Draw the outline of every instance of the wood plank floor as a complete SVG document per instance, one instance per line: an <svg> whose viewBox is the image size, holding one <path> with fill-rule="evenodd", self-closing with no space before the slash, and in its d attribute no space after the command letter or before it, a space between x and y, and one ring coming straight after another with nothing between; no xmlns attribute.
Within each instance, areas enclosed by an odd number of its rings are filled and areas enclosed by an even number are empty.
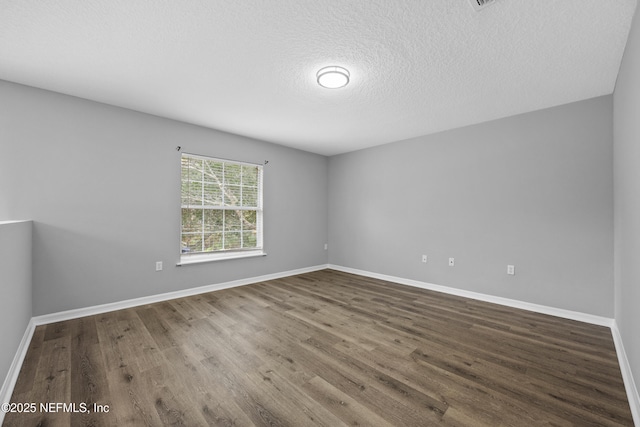
<svg viewBox="0 0 640 427"><path fill-rule="evenodd" d="M610 331L605 328L328 270L37 327L13 394L12 403L37 403L36 413L7 413L3 426L333 426L633 426L632 420ZM74 403L77 410L97 404L109 412L41 412L40 403Z"/></svg>

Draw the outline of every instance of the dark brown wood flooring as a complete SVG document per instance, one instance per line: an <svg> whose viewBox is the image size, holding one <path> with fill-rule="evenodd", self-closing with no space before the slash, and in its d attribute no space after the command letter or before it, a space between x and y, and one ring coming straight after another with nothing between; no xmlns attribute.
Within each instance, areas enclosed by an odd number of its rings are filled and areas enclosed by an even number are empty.
<svg viewBox="0 0 640 427"><path fill-rule="evenodd" d="M37 327L13 393L13 403L37 403L36 413L7 413L3 426L329 426L633 426L610 329L329 270L307 274ZM73 407L53 407L57 412L41 412L40 403L75 404L76 413L67 412ZM105 412L82 413L82 403L91 411L97 403Z"/></svg>

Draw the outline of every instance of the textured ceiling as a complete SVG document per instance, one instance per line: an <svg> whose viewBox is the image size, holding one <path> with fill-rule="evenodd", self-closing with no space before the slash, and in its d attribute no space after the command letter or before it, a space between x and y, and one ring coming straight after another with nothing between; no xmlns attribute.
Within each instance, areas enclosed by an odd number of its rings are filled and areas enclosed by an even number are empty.
<svg viewBox="0 0 640 427"><path fill-rule="evenodd" d="M12 81L328 155L340 153L612 93L637 0L500 0L476 13L467 0L199 0L181 1L159 0L0 0L0 79ZM315 81L315 71L326 65L340 65L351 70L351 82L345 89L323 90Z"/></svg>

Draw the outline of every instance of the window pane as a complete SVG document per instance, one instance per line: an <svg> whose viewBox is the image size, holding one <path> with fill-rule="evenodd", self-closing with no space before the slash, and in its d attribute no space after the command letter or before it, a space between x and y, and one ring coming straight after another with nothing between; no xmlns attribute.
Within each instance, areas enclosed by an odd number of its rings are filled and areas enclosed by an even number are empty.
<svg viewBox="0 0 640 427"><path fill-rule="evenodd" d="M188 192L187 196L189 205L202 205L202 182L192 182L194 181L188 183Z"/></svg>
<svg viewBox="0 0 640 427"><path fill-rule="evenodd" d="M201 232L202 228L202 210L198 209L190 209L182 208L182 232L184 233Z"/></svg>
<svg viewBox="0 0 640 427"><path fill-rule="evenodd" d="M204 196L203 205L208 206L222 206L222 192L220 187L218 184L210 183L204 183L203 186L204 192Z"/></svg>
<svg viewBox="0 0 640 427"><path fill-rule="evenodd" d="M227 163L225 166L225 179L224 181L225 185L240 185L241 183L242 166L237 164Z"/></svg>
<svg viewBox="0 0 640 427"><path fill-rule="evenodd" d="M182 156L181 161L181 178L183 183L189 180L189 171L190 159Z"/></svg>
<svg viewBox="0 0 640 427"><path fill-rule="evenodd" d="M241 203L241 187L236 185L225 185L225 206L241 206L240 201Z"/></svg>
<svg viewBox="0 0 640 427"><path fill-rule="evenodd" d="M204 209L204 228L205 232L223 231L223 211L210 209Z"/></svg>
<svg viewBox="0 0 640 427"><path fill-rule="evenodd" d="M193 181L202 181L202 173L203 161L198 159L190 158L188 166L188 174L186 178Z"/></svg>
<svg viewBox="0 0 640 427"><path fill-rule="evenodd" d="M213 233L209 234L205 234L204 241L204 251L207 252L219 251L223 249L223 233Z"/></svg>
<svg viewBox="0 0 640 427"><path fill-rule="evenodd" d="M189 194L189 182L187 181L182 181L181 186L181 203L183 206L189 204L189 199L190 201Z"/></svg>
<svg viewBox="0 0 640 427"><path fill-rule="evenodd" d="M258 167L254 166L250 166L242 165L242 184L246 186L252 186L257 187L258 183Z"/></svg>
<svg viewBox="0 0 640 427"><path fill-rule="evenodd" d="M193 234L189 235L182 235L182 253L187 253L202 252L202 234Z"/></svg>
<svg viewBox="0 0 640 427"><path fill-rule="evenodd" d="M256 220L256 211L242 211L243 222L242 226L244 231L256 231L257 227Z"/></svg>
<svg viewBox="0 0 640 427"><path fill-rule="evenodd" d="M257 187L250 187L242 186L242 206L247 207L257 207L258 191Z"/></svg>
<svg viewBox="0 0 640 427"><path fill-rule="evenodd" d="M225 210L224 213L224 220L225 218L224 229L226 231L240 231L241 223L242 211L235 211Z"/></svg>
<svg viewBox="0 0 640 427"><path fill-rule="evenodd" d="M257 245L257 236L255 232L243 232L243 248L255 248Z"/></svg>
<svg viewBox="0 0 640 427"><path fill-rule="evenodd" d="M241 233L239 232L228 232L226 233L225 234L225 248L226 250L235 249L240 249L241 247Z"/></svg>
<svg viewBox="0 0 640 427"><path fill-rule="evenodd" d="M223 163L218 161L209 160L204 162L204 181L212 183L216 183L222 185L223 181Z"/></svg>

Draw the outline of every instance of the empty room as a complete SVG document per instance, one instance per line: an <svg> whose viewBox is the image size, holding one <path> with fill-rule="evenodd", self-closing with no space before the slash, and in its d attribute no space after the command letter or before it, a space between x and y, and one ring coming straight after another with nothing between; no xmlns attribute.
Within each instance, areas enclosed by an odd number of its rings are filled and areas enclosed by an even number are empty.
<svg viewBox="0 0 640 427"><path fill-rule="evenodd" d="M640 24L636 0L501 0L259 1L197 0L188 2L142 1L0 0L0 426L640 426Z"/></svg>

